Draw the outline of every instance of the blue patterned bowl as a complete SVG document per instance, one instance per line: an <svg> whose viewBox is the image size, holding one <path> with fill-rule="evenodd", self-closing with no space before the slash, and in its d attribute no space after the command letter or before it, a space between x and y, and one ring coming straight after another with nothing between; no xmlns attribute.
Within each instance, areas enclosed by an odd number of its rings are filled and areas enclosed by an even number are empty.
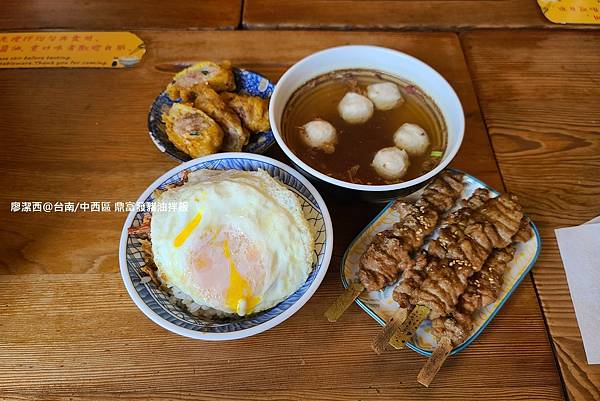
<svg viewBox="0 0 600 401"><path fill-rule="evenodd" d="M163 113L168 111L174 102L169 98L164 91L155 100L151 107L148 118L148 126L150 138L159 150L164 153L181 162L185 162L191 160L190 156L176 148L171 141L167 137L165 124L162 120ZM260 97L265 99L270 98L275 86L268 79L257 73L241 69L233 68L234 75L236 83L236 92ZM273 133L270 128L268 131L251 134L249 143L243 148L244 152L259 154L265 153L275 141Z"/></svg>
<svg viewBox="0 0 600 401"><path fill-rule="evenodd" d="M153 191L180 180L181 172L203 169L227 170L232 169L248 171L263 169L290 189L300 198L304 213L316 234L315 248L316 260L313 269L306 282L292 295L271 309L251 315L226 321L193 316L170 302L168 295L151 282L141 279L146 275L139 270L145 265L140 243L137 238L128 235L128 228L140 225L144 212L131 211L126 220L122 231L119 253L120 271L127 290L133 301L147 317L164 328L175 333L192 338L207 340L232 340L254 335L269 329L284 321L301 308L310 298L323 280L331 258L333 242L333 236L331 219L324 201L316 190L303 176L287 165L267 157L245 153L222 153L191 160L172 169L154 181L138 199L140 203L153 201Z"/></svg>

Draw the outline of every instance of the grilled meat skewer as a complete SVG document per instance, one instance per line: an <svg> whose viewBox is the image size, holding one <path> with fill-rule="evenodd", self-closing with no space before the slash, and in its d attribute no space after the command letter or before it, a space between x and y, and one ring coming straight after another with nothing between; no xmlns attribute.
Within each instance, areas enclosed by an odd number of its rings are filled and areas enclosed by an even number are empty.
<svg viewBox="0 0 600 401"><path fill-rule="evenodd" d="M513 246L507 246L506 248L495 250L480 271L471 276L467 289L463 294L455 311L449 316L437 318L432 321L433 334L438 338L438 345L417 376L417 381L428 388L437 373L452 350L453 346L464 342L473 328L472 314L478 308L488 305L496 300L500 293L504 277L504 273L508 264L512 260L515 250ZM527 241L532 234L528 219L524 217L517 232L513 237L516 242Z"/></svg>
<svg viewBox="0 0 600 401"><path fill-rule="evenodd" d="M411 265L411 254L422 245L424 240L435 228L442 214L450 210L464 189L463 174L450 171L444 171L425 187L420 198L415 203L398 202L393 206L398 212L401 220L389 229L377 234L361 257L359 264L359 282L350 283L349 287L342 293L324 313L325 317L331 322L337 321L343 313L365 289L369 291L377 291L394 282L405 268Z"/></svg>
<svg viewBox="0 0 600 401"><path fill-rule="evenodd" d="M461 296L454 312L448 316L432 319L433 334L438 338L445 336L451 339L454 346L464 342L472 331L473 325L472 316L476 310L486 306L496 301L500 294L504 280L504 275L507 267L514 257L515 249L512 245L493 252L486 262L481 270L470 277L465 291ZM515 242L525 242L531 238L532 232L527 218L523 218L520 228L513 238Z"/></svg>
<svg viewBox="0 0 600 401"><path fill-rule="evenodd" d="M471 209L485 198L484 192L476 192L464 208L454 213L449 217L448 222L440 231L440 237L429 244L430 259L428 265L423 271L421 283L416 282L399 285L394 292L394 298L403 308L412 305L423 305L431 309L429 317L433 319L450 314L454 311L460 295L465 291L469 277L480 269L494 248L502 248L510 243L510 239L518 232L523 213L512 195L504 194L484 201L478 209ZM508 244L506 240L507 235L509 239Z"/></svg>
<svg viewBox="0 0 600 401"><path fill-rule="evenodd" d="M359 276L361 284L369 291L379 290L395 281L410 262L410 255L423 244L424 239L433 232L441 215L451 209L463 190L462 174L447 171L442 173L431 183L426 187L421 197L414 203L399 202L394 206L400 214L400 221L391 228L382 232L378 233L361 258Z"/></svg>

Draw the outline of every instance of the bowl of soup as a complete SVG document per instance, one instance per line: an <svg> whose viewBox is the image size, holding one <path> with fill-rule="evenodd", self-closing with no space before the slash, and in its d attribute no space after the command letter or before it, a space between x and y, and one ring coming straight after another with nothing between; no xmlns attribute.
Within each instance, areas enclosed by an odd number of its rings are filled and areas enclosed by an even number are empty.
<svg viewBox="0 0 600 401"><path fill-rule="evenodd" d="M353 45L332 48L317 52L301 60L285 72L277 84L270 100L270 122L276 141L297 169L322 189L339 194L347 198L359 198L370 201L383 202L417 191L447 166L459 150L464 134L464 113L459 99L452 87L437 71L416 58L395 50L374 46Z"/></svg>

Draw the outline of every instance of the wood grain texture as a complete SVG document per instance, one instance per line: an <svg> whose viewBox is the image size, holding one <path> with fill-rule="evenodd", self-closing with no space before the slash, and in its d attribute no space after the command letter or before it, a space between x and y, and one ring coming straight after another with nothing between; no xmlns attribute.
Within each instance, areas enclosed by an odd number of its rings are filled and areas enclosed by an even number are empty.
<svg viewBox="0 0 600 401"><path fill-rule="evenodd" d="M137 32L149 50L139 67L123 70L6 70L0 76L0 88L6 100L0 111L2 122L0 176L0 269L0 399L101 399L113 396L134 399L399 399L528 399L562 399L562 390L532 284L528 278L486 332L467 351L449 359L430 390L422 389L415 379L424 359L410 351L376 356L369 343L379 329L376 323L354 306L335 326L321 315L342 289L339 276L340 257L351 240L383 206L326 198L335 226L335 255L322 287L301 311L269 332L240 341L219 343L190 340L166 332L143 316L128 298L118 273L118 242L125 215L117 213L37 214L9 213L9 201L133 201L156 177L177 164L155 148L146 132L146 118L150 103L181 65L198 59L229 59L238 66L254 69L276 80L290 64L318 49L348 43L372 43L399 49L420 58L439 70L455 88L465 107L467 130L464 146L453 165L472 173L500 189L502 185L456 34L301 32L152 32ZM281 151L273 147L269 155L282 159Z"/></svg>
<svg viewBox="0 0 600 401"><path fill-rule="evenodd" d="M484 28L524 28L597 29L598 25L561 25L552 23L545 18L534 0L374 0L367 1L359 0L310 0L306 1L284 0L245 0L243 15L243 26L252 29L294 28L365 29L439 30L460 30Z"/></svg>
<svg viewBox="0 0 600 401"><path fill-rule="evenodd" d="M600 214L600 53L600 33L530 33L523 35L507 32L484 32L463 35L464 45L476 84L485 118L502 173L508 189L517 194L539 228L543 239L543 250L533 274L569 395L572 400L600 400L600 366L587 364L554 232L556 228L580 224Z"/></svg>
<svg viewBox="0 0 600 401"><path fill-rule="evenodd" d="M131 398L149 395L159 398L176 393L181 399L196 397L225 399L236 394L243 399L340 399L344 398L393 399L400 394L408 399L426 396L430 399L505 399L506 394L520 394L521 399L561 399L561 389L548 348L539 346L547 338L538 307L531 299L533 288L528 278L489 328L467 351L449 359L429 391L422 390L415 379L424 359L408 349L377 356L368 345L380 327L354 305L337 325L330 324L322 316L324 306L332 302L340 287L337 269L341 259L335 258L323 284L311 300L293 317L270 331L244 340L224 343L205 342L184 338L167 332L146 318L130 300L117 273L95 274L0 275L0 304L2 308L0 356L0 399L23 390L27 397L49 398L67 394L102 394L118 391ZM519 341L515 344L515 327L519 327Z"/></svg>
<svg viewBox="0 0 600 401"><path fill-rule="evenodd" d="M242 5L241 0L172 1L168 2L156 0L97 0L89 1L67 0L3 0L0 4L0 30L28 30L51 29L82 30L94 30L171 29L197 30L202 29L234 29L239 25Z"/></svg>

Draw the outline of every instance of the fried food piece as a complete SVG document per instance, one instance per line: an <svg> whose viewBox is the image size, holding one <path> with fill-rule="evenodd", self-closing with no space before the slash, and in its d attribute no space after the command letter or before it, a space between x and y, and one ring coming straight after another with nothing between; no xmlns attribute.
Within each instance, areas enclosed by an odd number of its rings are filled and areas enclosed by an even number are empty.
<svg viewBox="0 0 600 401"><path fill-rule="evenodd" d="M220 93L221 97L230 108L234 110L248 129L254 133L267 131L270 127L269 118L268 100L255 96L246 95L226 92Z"/></svg>
<svg viewBox="0 0 600 401"><path fill-rule="evenodd" d="M243 127L239 118L233 110L227 106L218 93L207 85L197 85L195 89L196 91L196 97L193 105L204 112L218 123L222 128L225 134L223 144L223 150L236 152L241 151L243 146L247 144L249 139L249 132Z"/></svg>
<svg viewBox="0 0 600 401"><path fill-rule="evenodd" d="M215 121L202 111L184 104L174 103L168 113L163 114L163 120L166 125L166 132L169 139L177 148L194 158L215 153L219 150L223 142L224 133L221 128Z"/></svg>
<svg viewBox="0 0 600 401"><path fill-rule="evenodd" d="M208 85L217 92L235 90L236 87L230 61L226 61L220 64L209 61L204 61L195 64L181 71L174 76L172 81L167 87L166 91L170 99L175 100L181 98L183 102L192 102L196 96L196 88L200 85Z"/></svg>

